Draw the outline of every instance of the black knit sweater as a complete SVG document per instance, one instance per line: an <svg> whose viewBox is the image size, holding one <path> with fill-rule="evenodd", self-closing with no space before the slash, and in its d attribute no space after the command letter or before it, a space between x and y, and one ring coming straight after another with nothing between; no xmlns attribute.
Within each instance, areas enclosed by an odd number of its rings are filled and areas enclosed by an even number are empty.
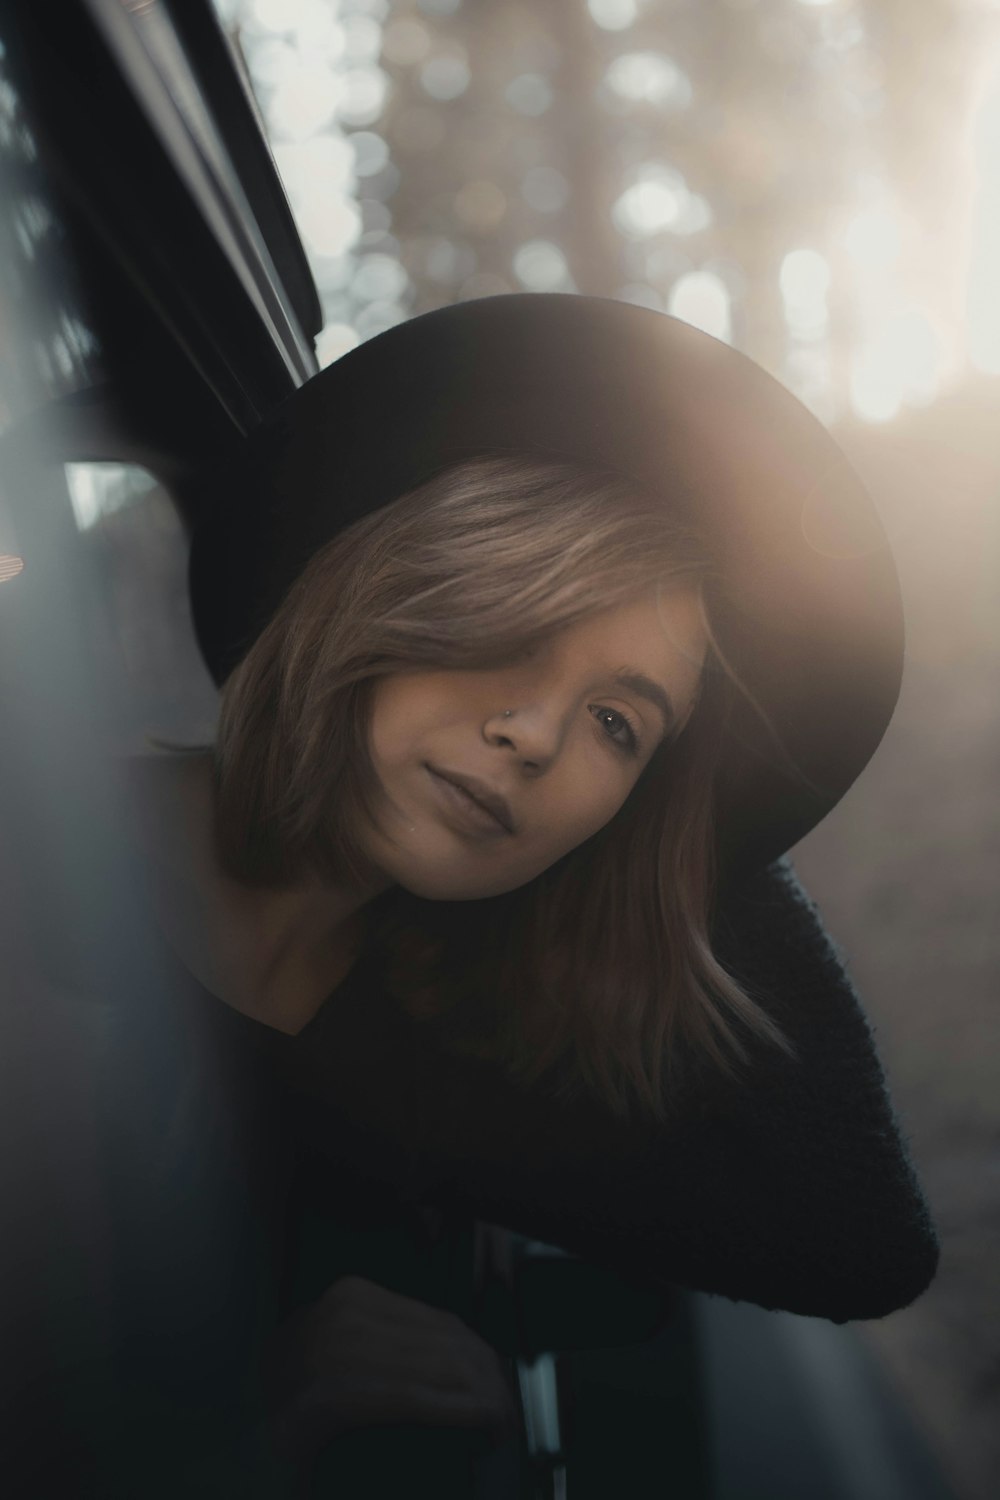
<svg viewBox="0 0 1000 1500"><path fill-rule="evenodd" d="M368 986L362 967L295 1039L270 1034L299 1137L309 1141L317 1173L366 1202L372 1185L400 1203L423 1203L502 1224L653 1286L678 1285L840 1322L884 1316L914 1300L930 1284L938 1264L939 1244L891 1103L869 1023L817 911L785 858L745 883L724 902L714 934L715 952L798 1046L798 1061L758 1043L747 1083L738 1087L705 1068L678 1118L665 1127L623 1123L589 1103L561 1105L511 1083L494 1065L441 1052L424 1026Z"/></svg>

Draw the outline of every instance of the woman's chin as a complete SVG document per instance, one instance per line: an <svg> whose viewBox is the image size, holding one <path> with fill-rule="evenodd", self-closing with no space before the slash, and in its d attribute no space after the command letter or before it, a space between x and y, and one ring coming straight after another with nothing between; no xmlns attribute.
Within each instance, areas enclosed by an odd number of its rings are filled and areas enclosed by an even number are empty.
<svg viewBox="0 0 1000 1500"><path fill-rule="evenodd" d="M506 878L487 874L480 880L471 877L467 871L459 872L423 868L397 873L398 882L413 895L423 899L454 902L482 900L505 894L526 885L534 876L511 875Z"/></svg>

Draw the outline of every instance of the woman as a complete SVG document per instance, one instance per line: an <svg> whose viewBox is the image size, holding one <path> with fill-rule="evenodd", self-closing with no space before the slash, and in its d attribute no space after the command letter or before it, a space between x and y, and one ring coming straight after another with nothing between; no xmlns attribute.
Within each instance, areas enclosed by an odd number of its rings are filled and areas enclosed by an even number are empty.
<svg viewBox="0 0 1000 1500"><path fill-rule="evenodd" d="M294 1242L304 1222L416 1222L426 1208L507 1225L657 1286L675 1283L834 1319L881 1316L918 1296L935 1273L937 1241L894 1120L866 1021L813 909L780 857L838 801L877 747L898 694L902 631L894 570L875 512L828 435L790 395L734 351L659 313L597 299L529 294L464 304L417 318L361 346L308 384L203 482L189 578L198 643L222 691L217 742L186 757L133 768L158 924L187 993L183 1024L170 1012L178 1062L148 1125L215 1175L195 1231L177 1214L176 1295L165 1299L151 1348L199 1296L208 1327L214 1286L243 1287L212 1336L193 1410L209 1409L231 1351L283 1321L270 1370L285 1448L309 1454L352 1425L500 1421L504 1401L487 1345L407 1286ZM256 1397L244 1391L227 1414L237 1428ZM131 1181L149 1164L138 1129ZM433 1345L440 1378L418 1376ZM367 1330L345 1355L345 1325Z"/></svg>

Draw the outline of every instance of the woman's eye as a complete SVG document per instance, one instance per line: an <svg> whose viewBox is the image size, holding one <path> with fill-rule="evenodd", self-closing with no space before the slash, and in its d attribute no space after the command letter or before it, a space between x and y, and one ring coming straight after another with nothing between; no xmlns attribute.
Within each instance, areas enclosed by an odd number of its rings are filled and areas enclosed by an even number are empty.
<svg viewBox="0 0 1000 1500"><path fill-rule="evenodd" d="M608 731L608 737L621 748L630 753L635 753L638 747L638 735L630 720L620 711L604 708L594 705L597 710L596 717L601 720L611 719L619 721L617 727L613 726ZM609 727L605 723L606 731Z"/></svg>

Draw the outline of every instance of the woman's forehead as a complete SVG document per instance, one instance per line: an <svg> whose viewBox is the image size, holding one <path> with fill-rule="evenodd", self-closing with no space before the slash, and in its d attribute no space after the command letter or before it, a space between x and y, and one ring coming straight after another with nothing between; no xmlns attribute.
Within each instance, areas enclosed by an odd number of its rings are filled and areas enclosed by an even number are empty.
<svg viewBox="0 0 1000 1500"><path fill-rule="evenodd" d="M653 646L662 641L690 648L693 643L704 642L707 632L701 590L697 583L679 579L672 587L654 586L632 600L621 602L585 617L570 628L579 639L597 644L630 637Z"/></svg>
<svg viewBox="0 0 1000 1500"><path fill-rule="evenodd" d="M659 595L653 591L640 599L589 615L557 634L552 647L562 654L568 668L582 665L610 679L617 678L620 686L654 699L665 694L669 699L695 689L706 653L709 639L699 592L694 585L687 585Z"/></svg>

